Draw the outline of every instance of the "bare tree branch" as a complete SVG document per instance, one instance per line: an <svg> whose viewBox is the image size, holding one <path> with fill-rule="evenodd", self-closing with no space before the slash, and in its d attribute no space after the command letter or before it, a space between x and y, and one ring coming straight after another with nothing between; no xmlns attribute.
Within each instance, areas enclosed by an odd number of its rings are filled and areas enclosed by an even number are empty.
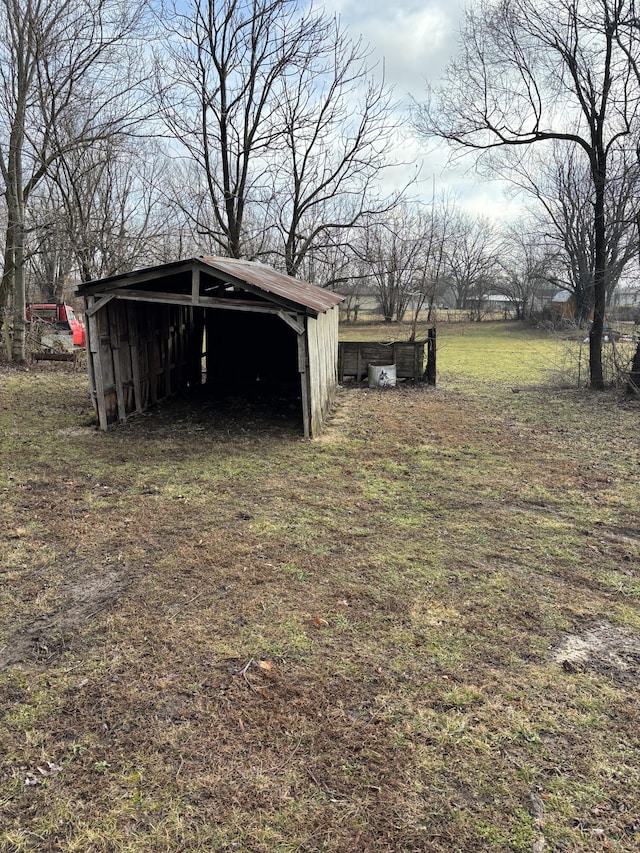
<svg viewBox="0 0 640 853"><path fill-rule="evenodd" d="M593 296L594 318L590 334L590 376L592 387L603 388L602 346L607 280L606 198L610 169L621 140L637 129L640 107L638 88L630 86L630 73L637 68L640 46L632 13L634 0L483 0L467 13L460 56L449 68L444 83L418 112L417 126L424 135L445 139L461 151L489 151L504 146L525 147L554 140L571 143L586 154L593 194Z"/></svg>

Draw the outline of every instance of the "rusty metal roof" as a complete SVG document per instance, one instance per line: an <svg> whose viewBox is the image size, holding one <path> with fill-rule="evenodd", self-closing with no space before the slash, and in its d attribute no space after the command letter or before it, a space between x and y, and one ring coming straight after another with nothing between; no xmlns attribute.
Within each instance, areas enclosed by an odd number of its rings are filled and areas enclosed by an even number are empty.
<svg viewBox="0 0 640 853"><path fill-rule="evenodd" d="M253 286L264 292L273 294L319 312L324 312L343 301L344 297L333 292L316 286L277 271L273 268L260 263L214 256L204 256L199 259L218 272Z"/></svg>
<svg viewBox="0 0 640 853"><path fill-rule="evenodd" d="M345 297L333 292L277 271L271 267L258 262L214 256L203 256L164 264L85 283L79 286L76 292L80 295L89 293L96 294L137 284L143 278L147 283L169 277L180 271L187 271L198 266L205 273L209 271L230 284L247 285L249 289L266 295L270 294L294 305L305 308L315 313L323 313L341 303Z"/></svg>

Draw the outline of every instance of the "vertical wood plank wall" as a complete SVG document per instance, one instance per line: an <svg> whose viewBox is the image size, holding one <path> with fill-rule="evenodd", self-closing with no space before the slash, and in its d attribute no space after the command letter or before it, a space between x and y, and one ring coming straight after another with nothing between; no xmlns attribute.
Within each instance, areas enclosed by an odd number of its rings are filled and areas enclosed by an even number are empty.
<svg viewBox="0 0 640 853"><path fill-rule="evenodd" d="M389 343L365 341L340 341L338 347L338 374L340 383L344 381L345 376L355 376L358 382L367 376L368 365L396 364L398 378L411 378L417 382L424 380L435 385L436 352L435 347L435 328L430 328L426 340L411 342L406 341ZM424 372L425 343L428 349L427 373Z"/></svg>
<svg viewBox="0 0 640 853"><path fill-rule="evenodd" d="M334 307L323 314L319 314L316 319L308 318L307 327L309 366L311 438L321 433L325 416L335 397L337 386L338 323L339 317L338 307Z"/></svg>
<svg viewBox="0 0 640 853"><path fill-rule="evenodd" d="M130 413L143 411L150 405L175 394L190 381L195 381L192 350L199 345L195 342L195 332L200 326L194 322L194 312L191 307L158 303L133 304L124 300L113 300L93 315L90 326L89 378L101 429L106 429L109 423L126 421Z"/></svg>

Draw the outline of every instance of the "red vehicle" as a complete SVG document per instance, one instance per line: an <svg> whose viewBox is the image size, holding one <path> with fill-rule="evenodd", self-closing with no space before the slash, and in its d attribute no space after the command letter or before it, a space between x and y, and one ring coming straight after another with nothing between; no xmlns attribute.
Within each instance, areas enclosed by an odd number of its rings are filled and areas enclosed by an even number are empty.
<svg viewBox="0 0 640 853"><path fill-rule="evenodd" d="M77 318L72 308L65 303L28 303L26 307L26 318L27 322L39 321L51 324L58 333L72 333L73 346L86 347L86 331L83 322Z"/></svg>

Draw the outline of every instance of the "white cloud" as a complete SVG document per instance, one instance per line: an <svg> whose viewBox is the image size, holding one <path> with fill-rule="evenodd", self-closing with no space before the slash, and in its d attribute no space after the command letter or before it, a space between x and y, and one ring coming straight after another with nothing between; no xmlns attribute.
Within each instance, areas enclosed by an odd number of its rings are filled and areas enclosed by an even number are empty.
<svg viewBox="0 0 640 853"><path fill-rule="evenodd" d="M323 8L339 15L344 25L353 36L361 35L364 42L370 44L377 62L384 63L387 80L397 87L399 96L409 93L419 98L425 89L425 79L433 80L440 75L456 44L461 13L461 0L433 0L429 2L405 2L400 6L378 0L367 2L360 0L327 0Z"/></svg>
<svg viewBox="0 0 640 853"><path fill-rule="evenodd" d="M397 99L401 102L406 120L412 99L419 102L425 98L427 82L435 84L456 51L465 0L401 0L398 4L384 0L327 0L323 5L327 12L339 15L345 29L354 38L361 36L364 43L370 45L373 61L384 68L386 81L394 87ZM404 159L411 152L419 159L424 199L430 199L435 182L436 192L446 187L459 198L462 205L472 213L481 213L495 219L513 219L518 210L518 203L505 201L502 183L481 181L474 173L447 166L448 151L445 147L429 145L411 137L411 128L407 127L407 137L399 145L399 159ZM406 178L411 171L401 172Z"/></svg>

